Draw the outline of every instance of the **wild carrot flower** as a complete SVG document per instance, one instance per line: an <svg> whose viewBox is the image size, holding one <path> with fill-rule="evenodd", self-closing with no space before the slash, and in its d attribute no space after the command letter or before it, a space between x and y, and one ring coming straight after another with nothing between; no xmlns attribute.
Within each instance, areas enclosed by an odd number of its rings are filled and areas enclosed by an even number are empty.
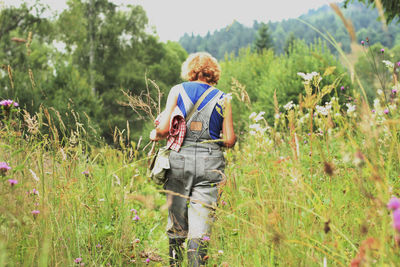
<svg viewBox="0 0 400 267"><path fill-rule="evenodd" d="M15 186L13 185L18 184L18 181L14 179L8 179L8 183L9 182L11 186Z"/></svg>
<svg viewBox="0 0 400 267"><path fill-rule="evenodd" d="M396 210L400 208L400 199L399 199L396 197L392 197L388 203L387 206L387 208L392 210Z"/></svg>
<svg viewBox="0 0 400 267"><path fill-rule="evenodd" d="M80 258L77 258L73 261L78 264L81 263L82 259L83 258L78 257Z"/></svg>

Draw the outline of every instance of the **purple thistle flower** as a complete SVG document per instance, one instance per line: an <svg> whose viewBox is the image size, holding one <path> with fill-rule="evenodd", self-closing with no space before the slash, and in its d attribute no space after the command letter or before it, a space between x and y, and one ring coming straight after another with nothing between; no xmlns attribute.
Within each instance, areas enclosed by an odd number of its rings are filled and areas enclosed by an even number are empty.
<svg viewBox="0 0 400 267"><path fill-rule="evenodd" d="M342 85L340 89L343 91L345 90L345 87L343 86Z"/></svg>
<svg viewBox="0 0 400 267"><path fill-rule="evenodd" d="M397 61L397 66L400 67L400 60L398 63Z"/></svg>
<svg viewBox="0 0 400 267"><path fill-rule="evenodd" d="M4 100L0 101L0 106L5 106L3 107L8 108L12 106L17 107L20 105L18 103L13 101L14 100L6 99L8 100Z"/></svg>
<svg viewBox="0 0 400 267"><path fill-rule="evenodd" d="M398 209L393 212L393 226L396 230L400 232L400 209Z"/></svg>
<svg viewBox="0 0 400 267"><path fill-rule="evenodd" d="M210 241L210 237L208 236L203 236L203 241Z"/></svg>
<svg viewBox="0 0 400 267"><path fill-rule="evenodd" d="M130 211L135 213L136 214L137 214L137 210L135 209L131 209Z"/></svg>
<svg viewBox="0 0 400 267"><path fill-rule="evenodd" d="M384 54L385 50L383 48L380 50L382 54L383 52Z"/></svg>
<svg viewBox="0 0 400 267"><path fill-rule="evenodd" d="M397 89L392 89L392 93L395 94L397 93Z"/></svg>
<svg viewBox="0 0 400 267"><path fill-rule="evenodd" d="M82 174L85 174L83 175L87 176L89 175L89 171L87 170L83 171Z"/></svg>
<svg viewBox="0 0 400 267"><path fill-rule="evenodd" d="M13 186L19 183L18 182L18 181L14 179L8 179L8 183L9 182L11 186Z"/></svg>
<svg viewBox="0 0 400 267"><path fill-rule="evenodd" d="M34 215L36 215L40 214L40 211L38 210L33 210L31 213Z"/></svg>
<svg viewBox="0 0 400 267"><path fill-rule="evenodd" d="M384 111L385 114L388 114L389 112L390 111L386 108Z"/></svg>
<svg viewBox="0 0 400 267"><path fill-rule="evenodd" d="M375 113L376 112L375 109L372 109L372 113Z"/></svg>
<svg viewBox="0 0 400 267"><path fill-rule="evenodd" d="M400 208L400 200L396 197L392 197L388 203L387 206L387 208L392 210L396 210Z"/></svg>
<svg viewBox="0 0 400 267"><path fill-rule="evenodd" d="M33 189L31 194L34 195L39 195L39 191L35 189Z"/></svg>
<svg viewBox="0 0 400 267"><path fill-rule="evenodd" d="M82 261L82 258L78 257L80 258L77 258L73 261L78 264L79 263Z"/></svg>
<svg viewBox="0 0 400 267"><path fill-rule="evenodd" d="M97 244L96 247L97 248L102 248L101 244Z"/></svg>
<svg viewBox="0 0 400 267"><path fill-rule="evenodd" d="M144 261L146 261L146 264L150 263L150 259L148 258Z"/></svg>
<svg viewBox="0 0 400 267"><path fill-rule="evenodd" d="M361 43L364 47L365 43L362 39Z"/></svg>
<svg viewBox="0 0 400 267"><path fill-rule="evenodd" d="M135 221L139 221L140 219L141 218L137 215L134 215L136 216L132 219Z"/></svg>
<svg viewBox="0 0 400 267"><path fill-rule="evenodd" d="M5 162L0 162L0 173L3 175L9 170L12 168Z"/></svg>

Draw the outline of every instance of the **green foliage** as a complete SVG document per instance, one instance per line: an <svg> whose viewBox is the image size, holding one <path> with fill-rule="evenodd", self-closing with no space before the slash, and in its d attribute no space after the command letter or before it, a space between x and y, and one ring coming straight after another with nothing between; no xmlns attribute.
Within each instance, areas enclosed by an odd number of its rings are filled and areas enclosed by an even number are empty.
<svg viewBox="0 0 400 267"><path fill-rule="evenodd" d="M186 34L180 38L181 45L190 53L204 50L209 52L219 59L223 59L226 53L233 53L237 56L239 48L244 48L252 44L257 36L257 32L263 24L256 21L252 27L247 27L236 22L231 25L206 36L195 36ZM379 20L378 10L369 8L365 5L360 3L355 3L342 11L345 17L351 21L354 26L357 36L358 43L359 42L369 36L371 45L378 42L382 43L386 47L391 48L396 44L396 40L400 40L400 29L395 23L388 24L388 31L382 31L382 24ZM279 54L286 52L287 46L286 42L290 39L292 34L297 38L304 40L309 44L314 42L319 36L313 29L302 23L297 19L289 19L278 22L268 22L269 32L272 39L275 52ZM351 51L350 44L351 40L345 27L339 17L326 5L316 10L312 10L298 18L316 26L320 30L331 34L347 53ZM334 47L329 46L332 53L338 53ZM398 20L394 18L394 22Z"/></svg>
<svg viewBox="0 0 400 267"><path fill-rule="evenodd" d="M400 1L398 0L381 0L382 5L388 22L395 20L398 22L398 20L400 17ZM359 0L357 1L368 5L369 6L373 5L375 6L376 5L375 0ZM346 8L350 2L354 3L354 0L345 0L344 5Z"/></svg>
<svg viewBox="0 0 400 267"><path fill-rule="evenodd" d="M267 24L263 23L261 23L261 25L258 29L256 38L254 42L254 47L258 53L265 49L265 50L272 49L273 51L273 42L269 32L269 28Z"/></svg>
<svg viewBox="0 0 400 267"><path fill-rule="evenodd" d="M337 77L341 77L341 83L330 95L335 95L338 90L340 101L342 102L352 87L349 77L345 69L332 54L324 42L318 41L314 44L308 45L303 40L294 40L289 52L289 54L276 55L271 51L264 51L262 54L252 53L250 49L242 49L237 57L232 56L227 58L221 63L222 69L222 75L218 87L225 90L232 87L231 92L235 95L233 109L236 119L238 129L242 130L245 122L252 111L264 111L269 125L274 122L275 107L274 106L274 93L276 90L276 96L279 103L285 104L291 101L295 103L299 103L299 95L304 93L304 87L302 78L298 74L299 72L308 73L315 71L324 74L327 69L334 66L334 73ZM232 79L237 80L240 84L245 85L245 90L249 97L252 104L245 109L241 94L235 94L236 86ZM321 88L328 84L332 84L335 78L332 76L328 76L322 81ZM340 86L346 87L346 92L340 93ZM282 106L279 111L283 111Z"/></svg>

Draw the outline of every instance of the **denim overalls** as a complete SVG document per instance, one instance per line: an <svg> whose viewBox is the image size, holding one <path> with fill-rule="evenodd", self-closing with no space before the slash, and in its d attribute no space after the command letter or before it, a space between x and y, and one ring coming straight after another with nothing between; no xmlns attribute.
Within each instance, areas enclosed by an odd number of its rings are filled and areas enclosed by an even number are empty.
<svg viewBox="0 0 400 267"><path fill-rule="evenodd" d="M210 234L210 227L214 219L214 208L217 205L219 190L218 186L223 179L223 173L225 165L225 161L220 146L216 143L204 143L204 141L212 141L209 131L209 123L211 115L217 102L223 93L219 91L201 110L197 110L189 121L187 121L186 134L183 144L179 152L171 151L170 156L170 165L171 169L167 171L167 182L164 189L175 193L167 193L167 201L169 214L168 218L167 233L170 239L189 239L188 248L188 256L190 247L190 240L207 240ZM185 91L181 89L181 95L186 107L193 106Z"/></svg>

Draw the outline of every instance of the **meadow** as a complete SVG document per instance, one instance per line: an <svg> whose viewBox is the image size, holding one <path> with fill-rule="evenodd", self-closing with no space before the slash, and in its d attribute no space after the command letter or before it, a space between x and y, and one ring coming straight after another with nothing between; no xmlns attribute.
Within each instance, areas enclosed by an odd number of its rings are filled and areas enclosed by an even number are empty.
<svg viewBox="0 0 400 267"><path fill-rule="evenodd" d="M298 103L280 103L274 98L275 115L273 124L268 124L263 111L253 112L246 121L246 129L239 133L240 139L234 148L224 152L227 161L226 181L216 213L217 217L209 243L209 266L397 266L399 262L400 228L393 211L387 205L391 198L400 196L399 169L400 148L399 135L399 84L397 80L400 63L386 63L394 78L387 90L377 90L377 97L372 105L368 105L362 93L339 86L341 77L335 77L334 68L327 68L324 73L297 73L303 79L304 89ZM146 144L129 140L129 124L126 131L116 131L113 137L119 148L104 144L93 145L89 140L90 136L76 116L74 128L58 131L54 125L63 125L60 117L54 116L44 107L34 114L30 114L13 101L1 102L0 170L1 174L0 199L0 266L168 266L166 226L167 213L164 192L146 177L147 150ZM332 77L334 82L321 88L321 81ZM339 105L339 95L346 97L347 103ZM245 104L233 93L234 101Z"/></svg>

